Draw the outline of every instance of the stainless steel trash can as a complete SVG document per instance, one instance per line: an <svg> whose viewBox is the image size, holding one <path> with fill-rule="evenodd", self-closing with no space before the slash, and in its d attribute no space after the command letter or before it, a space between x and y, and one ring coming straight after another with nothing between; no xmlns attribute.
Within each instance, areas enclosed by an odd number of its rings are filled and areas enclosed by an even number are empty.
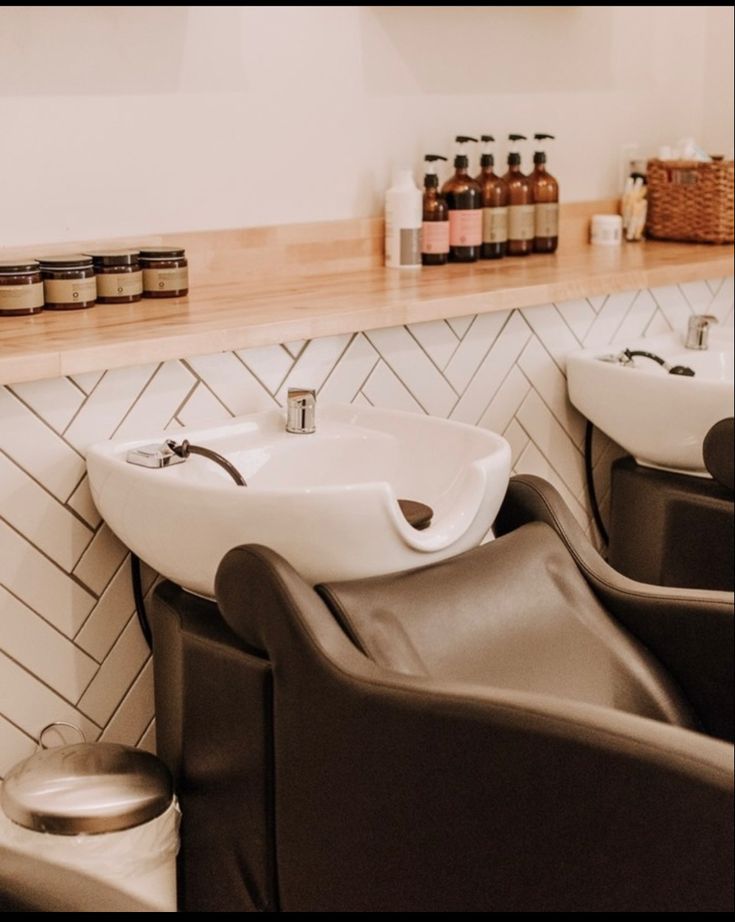
<svg viewBox="0 0 735 922"><path fill-rule="evenodd" d="M81 743L40 750L11 769L4 781L0 798L0 839L10 847L103 880L166 912L176 910L176 856L178 849L179 810L173 792L171 776L161 761L149 753L115 743Z"/></svg>

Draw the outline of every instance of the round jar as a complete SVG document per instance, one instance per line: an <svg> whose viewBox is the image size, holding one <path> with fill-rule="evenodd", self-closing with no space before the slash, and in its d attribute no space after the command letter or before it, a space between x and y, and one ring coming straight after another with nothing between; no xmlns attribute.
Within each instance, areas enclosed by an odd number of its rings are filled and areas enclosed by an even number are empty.
<svg viewBox="0 0 735 922"><path fill-rule="evenodd" d="M92 257L94 270L96 275L97 302L101 304L130 303L141 300L143 289L143 278L139 260L139 251L102 251L85 254Z"/></svg>
<svg viewBox="0 0 735 922"><path fill-rule="evenodd" d="M188 293L188 265L184 248L176 248L160 246L141 248L140 253L140 263L143 274L143 296L147 298L171 298L183 296Z"/></svg>
<svg viewBox="0 0 735 922"><path fill-rule="evenodd" d="M20 316L36 314L43 310L44 302L44 290L38 261L30 259L0 260L0 316Z"/></svg>
<svg viewBox="0 0 735 922"><path fill-rule="evenodd" d="M44 286L45 308L51 310L64 310L88 308L94 305L96 300L96 285L92 258L79 254L66 254L60 256L44 257L39 259Z"/></svg>
<svg viewBox="0 0 735 922"><path fill-rule="evenodd" d="M619 246L622 242L622 218L620 215L606 214L594 214L591 220L590 241L592 245L611 246Z"/></svg>

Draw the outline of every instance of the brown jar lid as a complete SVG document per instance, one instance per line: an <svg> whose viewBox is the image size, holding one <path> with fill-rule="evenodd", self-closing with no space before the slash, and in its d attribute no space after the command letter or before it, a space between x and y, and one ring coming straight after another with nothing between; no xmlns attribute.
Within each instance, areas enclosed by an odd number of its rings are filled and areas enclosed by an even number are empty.
<svg viewBox="0 0 735 922"><path fill-rule="evenodd" d="M153 247L141 247L140 252L140 257L144 259L171 259L184 257L185 253L185 248L172 247L157 246Z"/></svg>
<svg viewBox="0 0 735 922"><path fill-rule="evenodd" d="M39 267L38 261L31 259L16 259L12 260L0 260L0 274L11 274L38 271Z"/></svg>
<svg viewBox="0 0 735 922"><path fill-rule="evenodd" d="M92 257L80 254L63 254L63 255L43 257L38 257L42 268L86 268L92 266Z"/></svg>
<svg viewBox="0 0 735 922"><path fill-rule="evenodd" d="M91 257L95 266L107 267L122 266L130 266L138 263L139 257L139 250L121 250L119 251L101 251L91 252L85 255Z"/></svg>

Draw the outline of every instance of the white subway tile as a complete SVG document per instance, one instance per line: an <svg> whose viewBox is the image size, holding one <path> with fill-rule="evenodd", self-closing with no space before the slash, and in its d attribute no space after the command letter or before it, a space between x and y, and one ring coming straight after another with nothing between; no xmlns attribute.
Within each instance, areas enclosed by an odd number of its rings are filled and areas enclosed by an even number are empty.
<svg viewBox="0 0 735 922"><path fill-rule="evenodd" d="M502 433L510 445L511 451L511 468L515 468L518 459L530 441L528 435L514 417Z"/></svg>
<svg viewBox="0 0 735 922"><path fill-rule="evenodd" d="M127 554L127 549L113 533L105 523L100 528L74 570L74 575L91 590L98 595L102 593Z"/></svg>
<svg viewBox="0 0 735 922"><path fill-rule="evenodd" d="M587 299L594 311L598 312L603 305L606 299L607 295L602 294L588 297Z"/></svg>
<svg viewBox="0 0 735 922"><path fill-rule="evenodd" d="M366 335L384 360L427 413L444 418L449 414L457 399L457 395L422 349L404 327L398 327L371 331Z"/></svg>
<svg viewBox="0 0 735 922"><path fill-rule="evenodd" d="M383 361L379 361L361 391L367 398L371 405L383 408L423 413L422 408L394 373Z"/></svg>
<svg viewBox="0 0 735 922"><path fill-rule="evenodd" d="M205 427L232 419L232 413L214 395L205 384L199 382L193 391L177 414L177 418L181 425L187 427Z"/></svg>
<svg viewBox="0 0 735 922"><path fill-rule="evenodd" d="M107 723L122 698L130 687L149 655L149 651L136 619L131 618L90 684L78 704L79 710L102 727Z"/></svg>
<svg viewBox="0 0 735 922"><path fill-rule="evenodd" d="M318 390L326 380L347 347L351 337L346 334L312 340L306 345L284 380L276 395L276 399L282 406L286 405L288 388L293 387L312 388Z"/></svg>
<svg viewBox="0 0 735 922"><path fill-rule="evenodd" d="M523 309L523 316L531 328L562 371L566 369L566 355L571 351L579 350L580 344L575 336L563 320L553 304L547 304L535 307Z"/></svg>
<svg viewBox="0 0 735 922"><path fill-rule="evenodd" d="M37 742L0 715L0 778L4 777L16 764L33 755L37 748Z"/></svg>
<svg viewBox="0 0 735 922"><path fill-rule="evenodd" d="M363 334L358 334L352 341L340 360L334 367L319 391L319 401L326 403L348 403L352 401L378 361L378 354Z"/></svg>
<svg viewBox="0 0 735 922"><path fill-rule="evenodd" d="M567 396L567 384L566 379L548 353L536 337L532 337L518 359L518 365L575 444L582 445L584 438L585 420L570 403Z"/></svg>
<svg viewBox="0 0 735 922"><path fill-rule="evenodd" d="M36 611L68 637L73 637L93 607L95 599L64 572L52 563L15 531L0 520L0 582L29 607Z"/></svg>
<svg viewBox="0 0 735 922"><path fill-rule="evenodd" d="M430 358L439 369L444 369L458 346L459 339L445 320L416 323L408 325L408 329Z"/></svg>
<svg viewBox="0 0 735 922"><path fill-rule="evenodd" d="M657 308L645 330L645 336L648 337L655 336L661 333L671 332L672 328L661 310Z"/></svg>
<svg viewBox="0 0 735 922"><path fill-rule="evenodd" d="M154 715L153 680L153 663L151 657L147 662L111 718L100 737L102 741L115 742L135 746L144 734L151 723Z"/></svg>
<svg viewBox="0 0 735 922"><path fill-rule="evenodd" d="M135 439L157 434L165 428L197 383L195 378L183 364L177 361L170 361L162 364L140 394L128 413L114 432L114 437Z"/></svg>
<svg viewBox="0 0 735 922"><path fill-rule="evenodd" d="M279 345L271 345L243 350L238 350L236 354L268 390L272 394L276 393L293 363L293 357L286 349Z"/></svg>
<svg viewBox="0 0 735 922"><path fill-rule="evenodd" d="M447 322L459 339L463 338L473 321L476 315L467 315L462 317L447 319Z"/></svg>
<svg viewBox="0 0 735 922"><path fill-rule="evenodd" d="M581 453L533 388L526 397L517 414L518 420L556 471L563 479L574 496L584 496L585 487L583 475L583 459Z"/></svg>
<svg viewBox="0 0 735 922"><path fill-rule="evenodd" d="M5 456L0 453L0 512L5 520L48 556L67 571L72 569L92 539L94 533L55 498Z"/></svg>
<svg viewBox="0 0 735 922"><path fill-rule="evenodd" d="M500 386L489 406L479 420L477 425L491 431L502 434L516 413L528 392L530 387L529 382L516 366L513 366Z"/></svg>
<svg viewBox="0 0 735 922"><path fill-rule="evenodd" d="M91 491L89 486L88 477L85 475L69 499L67 505L71 508L87 522L93 529L97 528L102 520L92 498Z"/></svg>
<svg viewBox="0 0 735 922"><path fill-rule="evenodd" d="M0 449L63 502L67 500L83 476L85 469L83 458L26 407L6 388L0 387Z"/></svg>
<svg viewBox="0 0 735 922"><path fill-rule="evenodd" d="M479 367L475 375L458 402L451 415L453 419L473 424L477 423L526 344L531 334L528 327L520 313L514 312Z"/></svg>
<svg viewBox="0 0 735 922"><path fill-rule="evenodd" d="M717 294L722 284L723 280L722 278L714 278L705 280L707 284L713 297Z"/></svg>
<svg viewBox="0 0 735 922"><path fill-rule="evenodd" d="M585 337L584 344L587 348L606 345L613 341L616 332L622 323L632 304L637 294L636 290L635 291L617 292L608 296Z"/></svg>
<svg viewBox="0 0 735 922"><path fill-rule="evenodd" d="M79 452L84 453L91 444L110 438L156 370L157 364L144 365L110 370L105 372L101 380L80 411L65 432L65 437Z"/></svg>
<svg viewBox="0 0 735 922"><path fill-rule="evenodd" d="M633 303L611 341L623 347L633 340L643 337L657 309L656 303L647 289L639 291Z"/></svg>
<svg viewBox="0 0 735 922"><path fill-rule="evenodd" d="M272 408L277 405L273 398L243 363L232 353L218 353L213 355L201 356L188 359L188 363L225 406L234 415L249 414Z"/></svg>
<svg viewBox="0 0 735 922"><path fill-rule="evenodd" d="M464 391L508 320L511 312L501 311L477 316L464 334L460 343L444 370L445 377L460 394Z"/></svg>
<svg viewBox="0 0 735 922"><path fill-rule="evenodd" d="M58 433L63 432L85 399L84 395L68 378L61 378L43 380L14 385L10 389L50 426Z"/></svg>
<svg viewBox="0 0 735 922"><path fill-rule="evenodd" d="M0 713L26 733L37 739L43 727L54 721L67 721L79 727L84 733L88 741L95 740L99 734L99 727L65 700L24 669L4 653L0 652L0 673L4 677L0 684Z"/></svg>
<svg viewBox="0 0 735 922"><path fill-rule="evenodd" d="M581 344L595 319L596 313L587 299L579 298L554 303L557 311L565 321Z"/></svg>
<svg viewBox="0 0 735 922"><path fill-rule="evenodd" d="M688 320L692 313L691 309L678 286L673 285L650 288L651 293L673 331L682 334L686 332Z"/></svg>
<svg viewBox="0 0 735 922"><path fill-rule="evenodd" d="M723 280L715 295L706 309L706 313L716 316L721 324L725 324L728 320L732 321L734 295L733 294L733 277L732 276Z"/></svg>
<svg viewBox="0 0 735 922"><path fill-rule="evenodd" d="M679 285L681 291L693 312L699 314L706 313L709 305L713 297L711 290L704 280L686 282Z"/></svg>
<svg viewBox="0 0 735 922"><path fill-rule="evenodd" d="M82 373L70 376L70 378L86 395L90 394L102 377L104 373L103 371L95 371L93 372Z"/></svg>
<svg viewBox="0 0 735 922"><path fill-rule="evenodd" d="M0 586L0 649L71 702L77 701L99 667L93 660L64 636Z"/></svg>
<svg viewBox="0 0 735 922"><path fill-rule="evenodd" d="M292 357L296 358L304 347L307 341L305 340L295 340L283 344L284 348L288 350Z"/></svg>

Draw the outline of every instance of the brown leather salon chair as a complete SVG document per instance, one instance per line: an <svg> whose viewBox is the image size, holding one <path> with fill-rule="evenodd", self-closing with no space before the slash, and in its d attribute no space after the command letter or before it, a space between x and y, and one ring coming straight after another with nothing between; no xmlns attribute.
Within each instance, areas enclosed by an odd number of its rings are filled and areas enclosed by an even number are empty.
<svg viewBox="0 0 735 922"><path fill-rule="evenodd" d="M513 477L496 526L497 540L434 566L370 579L311 588L278 554L259 546L238 547L227 554L217 574L218 607L164 582L156 590L154 632L158 752L174 773L183 814L180 876L184 911L521 912L714 912L732 910L732 680L733 593L658 588L621 577L597 555L555 490L537 477Z"/></svg>

